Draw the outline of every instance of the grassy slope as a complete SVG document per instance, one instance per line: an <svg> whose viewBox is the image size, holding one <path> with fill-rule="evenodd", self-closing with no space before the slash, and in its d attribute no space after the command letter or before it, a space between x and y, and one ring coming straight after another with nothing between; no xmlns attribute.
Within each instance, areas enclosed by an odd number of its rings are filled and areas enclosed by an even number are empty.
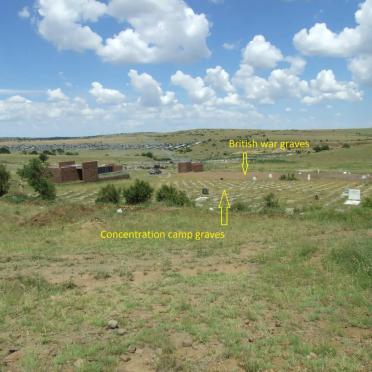
<svg viewBox="0 0 372 372"><path fill-rule="evenodd" d="M126 354L129 344L145 350L146 356L153 356L151 367L161 370L174 370L176 364L184 371L206 370L219 361L221 365L249 371L257 371L272 368L276 370L368 371L371 320L368 316L370 308L371 259L370 248L372 211L355 210L345 214L315 211L301 217L234 214L223 241L103 241L97 238L101 229L193 231L219 231L217 219L200 210L151 208L116 216L112 208L67 207L59 204L49 207L40 202L16 205L3 201L0 206L4 212L0 221L4 237L0 241L1 262L0 342L3 354L10 347L19 346L22 352L17 362L25 370L57 370L83 360L81 370L113 370L123 365L119 356ZM106 322L113 317L128 334L121 336L105 329ZM191 355L189 349L176 346L185 333L192 336L195 356ZM134 368L144 357L130 354Z"/></svg>

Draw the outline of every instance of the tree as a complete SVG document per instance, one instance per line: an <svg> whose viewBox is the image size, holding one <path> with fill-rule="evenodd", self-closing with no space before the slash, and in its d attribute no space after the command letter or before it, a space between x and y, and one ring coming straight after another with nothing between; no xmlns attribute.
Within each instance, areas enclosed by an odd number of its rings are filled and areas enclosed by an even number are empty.
<svg viewBox="0 0 372 372"><path fill-rule="evenodd" d="M28 183L35 191L39 193L40 197L45 200L55 200L56 196L55 186L49 180L51 175L48 169L48 163L42 161L38 158L33 158L26 164L22 168L17 171L18 175Z"/></svg>
<svg viewBox="0 0 372 372"><path fill-rule="evenodd" d="M143 203L150 200L154 190L153 189L148 182L139 180L136 180L134 184L127 188L123 190L123 194L128 204L136 204Z"/></svg>
<svg viewBox="0 0 372 372"><path fill-rule="evenodd" d="M1 147L0 150L0 154L9 154L11 153L9 149L6 147Z"/></svg>
<svg viewBox="0 0 372 372"><path fill-rule="evenodd" d="M46 162L48 159L48 155L45 153L41 153L39 156L39 158L42 162Z"/></svg>
<svg viewBox="0 0 372 372"><path fill-rule="evenodd" d="M0 197L8 193L10 185L10 174L7 170L5 166L2 164L0 164Z"/></svg>

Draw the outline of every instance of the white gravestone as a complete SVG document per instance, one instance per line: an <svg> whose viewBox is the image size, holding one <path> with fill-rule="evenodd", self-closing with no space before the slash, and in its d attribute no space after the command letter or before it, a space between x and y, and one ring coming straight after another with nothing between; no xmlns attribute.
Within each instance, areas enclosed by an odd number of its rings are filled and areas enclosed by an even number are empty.
<svg viewBox="0 0 372 372"><path fill-rule="evenodd" d="M349 189L348 192L348 198L345 202L344 204L347 205L359 205L361 201L361 193L359 189Z"/></svg>
<svg viewBox="0 0 372 372"><path fill-rule="evenodd" d="M307 180L310 181L311 181L311 176L309 173L307 176Z"/></svg>

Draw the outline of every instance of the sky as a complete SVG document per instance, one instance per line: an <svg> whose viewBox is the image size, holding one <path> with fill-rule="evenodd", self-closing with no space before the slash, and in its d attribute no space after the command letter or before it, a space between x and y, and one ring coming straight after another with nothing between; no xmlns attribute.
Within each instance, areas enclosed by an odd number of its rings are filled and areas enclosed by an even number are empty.
<svg viewBox="0 0 372 372"><path fill-rule="evenodd" d="M3 0L0 4L0 137L32 137L75 136L148 131L172 131L199 128L317 129L372 127L372 0L76 0Z"/></svg>

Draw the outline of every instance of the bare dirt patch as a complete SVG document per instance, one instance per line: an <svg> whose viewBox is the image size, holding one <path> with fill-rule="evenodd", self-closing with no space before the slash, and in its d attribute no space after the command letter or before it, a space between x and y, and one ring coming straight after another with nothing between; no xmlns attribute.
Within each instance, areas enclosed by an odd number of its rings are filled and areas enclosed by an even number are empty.
<svg viewBox="0 0 372 372"><path fill-rule="evenodd" d="M68 205L60 205L52 207L35 215L24 223L34 226L45 226L55 224L59 224L75 222L79 220L83 217L90 216L93 214L96 209L92 207L87 206L80 204L75 204L73 209Z"/></svg>

